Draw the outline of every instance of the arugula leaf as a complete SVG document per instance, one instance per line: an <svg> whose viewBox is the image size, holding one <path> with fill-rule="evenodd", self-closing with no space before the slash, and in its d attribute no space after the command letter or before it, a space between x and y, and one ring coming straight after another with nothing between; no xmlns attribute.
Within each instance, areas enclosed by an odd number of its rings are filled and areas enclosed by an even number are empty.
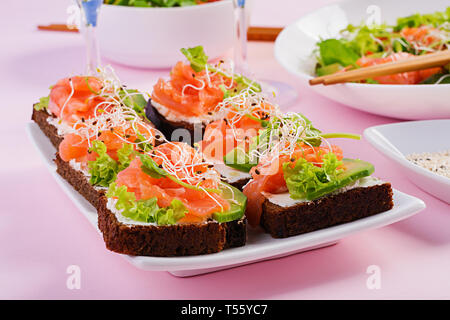
<svg viewBox="0 0 450 320"><path fill-rule="evenodd" d="M121 89L118 94L119 96L122 100L125 105L131 108L139 115L145 117L145 110L147 103L146 99L144 97L138 90L132 89Z"/></svg>
<svg viewBox="0 0 450 320"><path fill-rule="evenodd" d="M105 187L108 187L111 182L115 180L118 170L118 165L116 161L110 157L107 153L107 147L103 142L99 140L92 141L92 147L88 150L91 152L96 152L99 156L93 161L89 161L88 164L89 172L91 176L90 179L90 183L93 185L97 185Z"/></svg>
<svg viewBox="0 0 450 320"><path fill-rule="evenodd" d="M196 72L199 72L205 69L207 65L208 60L208 56L205 54L204 49L202 46L195 46L197 47L189 48L182 48L181 51L185 56L191 64L191 68Z"/></svg>
<svg viewBox="0 0 450 320"><path fill-rule="evenodd" d="M149 156L145 154L139 154L140 159L142 164L141 168L143 171L145 173L153 178L158 179L168 176L168 173L162 168Z"/></svg>
<svg viewBox="0 0 450 320"><path fill-rule="evenodd" d="M47 97L42 97L38 100L40 101L34 105L34 109L38 111L44 110L48 108L48 106L50 98L49 96L45 96Z"/></svg>
<svg viewBox="0 0 450 320"><path fill-rule="evenodd" d="M184 48L180 49L180 50L190 63L191 67L195 72L199 72L203 70L208 69L208 71L215 72L229 79L232 79L229 76L213 66L207 63L208 61L208 56L206 55L202 46L197 46L192 48ZM239 93L246 88L250 88L258 93L262 91L260 84L257 83L242 75L238 74L234 74L233 79L237 85L236 90L231 91L227 90L224 86L220 88L224 91L224 97L234 96Z"/></svg>
<svg viewBox="0 0 450 320"><path fill-rule="evenodd" d="M221 193L220 189L205 188L201 188L197 186L186 183L180 180L176 177L171 175L167 172L160 166L149 156L145 154L139 154L142 164L141 169L147 174L153 178L158 179L165 177L186 188L194 190L203 190L209 192L217 193Z"/></svg>
<svg viewBox="0 0 450 320"><path fill-rule="evenodd" d="M116 209L120 211L122 215L133 220L138 221L152 223L156 223L159 225L167 225L174 224L179 220L184 217L188 211L182 202L178 199L173 199L168 207L164 208L160 208L157 203L157 198L153 197L145 200L136 200L135 193L127 191L127 187L123 185L118 187L114 181L110 186L106 195L108 197L118 198L115 205Z"/></svg>
<svg viewBox="0 0 450 320"><path fill-rule="evenodd" d="M335 185L338 185L337 175L344 170L337 169L343 162L338 161L336 155L330 152L325 155L324 154L322 167L318 167L302 158L298 159L292 168L292 163L288 162L283 164L283 170L284 176L291 198L296 199L304 199L313 200L318 190Z"/></svg>

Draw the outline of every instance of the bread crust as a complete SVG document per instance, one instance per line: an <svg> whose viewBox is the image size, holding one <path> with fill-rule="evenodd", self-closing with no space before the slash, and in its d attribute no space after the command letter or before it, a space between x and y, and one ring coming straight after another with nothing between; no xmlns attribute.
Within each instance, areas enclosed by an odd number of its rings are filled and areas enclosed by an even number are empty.
<svg viewBox="0 0 450 320"><path fill-rule="evenodd" d="M57 173L67 181L77 191L90 203L96 208L98 208L100 204L100 198L106 193L102 190L97 189L89 183L89 179L81 172L75 169L71 166L69 162L63 161L58 153L57 153L54 161L57 166Z"/></svg>
<svg viewBox="0 0 450 320"><path fill-rule="evenodd" d="M98 226L102 233L107 249L119 253L131 255L168 257L173 256L182 256L208 254L218 252L224 249L241 246L245 245L246 239L246 218L224 223L219 223L215 221L209 221L205 223L195 224L179 224L163 226L145 225L130 225L124 224L118 221L114 213L107 208L107 198L102 196L98 210Z"/></svg>
<svg viewBox="0 0 450 320"><path fill-rule="evenodd" d="M56 127L49 123L49 119L55 119L54 115L50 115L46 110L36 110L33 105L32 119L40 128L43 132L50 140L56 149L59 149L59 144L63 141L63 136L60 136Z"/></svg>
<svg viewBox="0 0 450 320"><path fill-rule="evenodd" d="M260 224L265 231L269 233L275 238L283 238L310 232L329 227L353 221L380 213L389 210L393 207L392 190L390 182L382 184L363 188L361 187L352 189L345 192L324 197L311 201L300 203L290 207L282 207L273 203L266 199L263 204L263 212L261 217Z"/></svg>

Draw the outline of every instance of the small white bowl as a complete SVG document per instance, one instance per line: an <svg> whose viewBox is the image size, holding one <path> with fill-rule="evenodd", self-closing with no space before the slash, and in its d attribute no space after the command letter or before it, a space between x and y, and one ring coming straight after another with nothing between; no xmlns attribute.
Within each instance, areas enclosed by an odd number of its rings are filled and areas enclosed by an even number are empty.
<svg viewBox="0 0 450 320"><path fill-rule="evenodd" d="M364 136L375 148L397 164L411 181L423 190L444 201L450 204L450 179L432 172L406 159L406 156L413 153L434 152L444 151L450 149L450 119L440 120L414 121L376 126L368 128L364 131Z"/></svg>
<svg viewBox="0 0 450 320"><path fill-rule="evenodd" d="M426 1L416 0L401 1L383 0L346 0L320 9L306 15L284 29L277 38L275 45L275 56L279 63L287 70L300 78L305 85L309 85L308 81L314 77L314 71L316 60L312 53L317 43L321 39L333 38L350 23L358 25L378 12L381 22L394 23L397 18L416 13L432 13L436 11L444 11L449 4L448 0L430 0ZM354 108L371 113L400 119L417 120L445 118L450 118L450 84L430 85L391 85L347 83L327 86L321 85L311 86L311 89L328 98Z"/></svg>
<svg viewBox="0 0 450 320"><path fill-rule="evenodd" d="M103 5L100 10L97 32L101 56L118 63L128 66L150 68L163 68L172 67L175 63L183 58L180 52L180 48L202 45L210 58L216 58L227 52L233 45L233 30L234 26L233 13L233 4L231 0L224 0L216 2L194 6L165 8L146 8L111 5Z"/></svg>

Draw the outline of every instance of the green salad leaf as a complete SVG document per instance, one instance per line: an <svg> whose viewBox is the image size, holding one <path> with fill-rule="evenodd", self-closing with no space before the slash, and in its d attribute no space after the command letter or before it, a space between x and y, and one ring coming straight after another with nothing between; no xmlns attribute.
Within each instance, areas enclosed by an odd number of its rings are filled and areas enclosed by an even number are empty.
<svg viewBox="0 0 450 320"><path fill-rule="evenodd" d="M428 25L436 27L446 23L450 22L450 7L447 7L445 11L428 14L421 14L417 13L406 17L398 18L397 20L397 24L394 28L394 31L399 31L406 27L419 27L423 25Z"/></svg>
<svg viewBox="0 0 450 320"><path fill-rule="evenodd" d="M322 41L318 43L320 54L321 60L324 65L328 65L336 63L340 64L342 66L355 65L356 61L359 59L359 55L352 49L342 41L337 39L328 39Z"/></svg>
<svg viewBox="0 0 450 320"><path fill-rule="evenodd" d="M108 187L111 182L115 180L118 169L118 165L116 161L110 157L107 153L107 147L103 142L99 140L92 141L92 147L88 150L91 152L96 152L99 156L93 161L89 161L88 164L89 172L91 176L90 181L91 184L105 187Z"/></svg>
<svg viewBox="0 0 450 320"><path fill-rule="evenodd" d="M314 200L314 193L325 186L330 185L337 184L338 181L337 176L342 170L337 168L343 163L337 160L336 154L330 152L325 155L324 154L322 167L318 167L302 158L298 159L293 167L291 167L292 163L288 162L283 164L283 173L291 198L296 199L303 199Z"/></svg>
<svg viewBox="0 0 450 320"><path fill-rule="evenodd" d="M118 161L118 170L119 172L127 168L129 165L131 161L131 156L134 152L134 149L132 144L124 143L122 148L117 151Z"/></svg>
<svg viewBox="0 0 450 320"><path fill-rule="evenodd" d="M89 152L96 152L98 156L95 161L88 161L88 165L90 176L90 184L100 186L107 187L116 179L117 173L128 167L130 162L130 157L134 152L132 145L124 143L122 148L117 151L118 161L115 160L108 155L106 145L100 140L96 140L92 142L92 146L89 150Z"/></svg>
<svg viewBox="0 0 450 320"><path fill-rule="evenodd" d="M156 221L158 225L169 225L174 224L179 220L185 216L185 215L188 211L185 206L182 202L181 200L174 198L171 202L169 206L169 207L159 209L156 214Z"/></svg>
<svg viewBox="0 0 450 320"><path fill-rule="evenodd" d="M47 97L42 97L38 100L40 101L34 105L34 109L38 111L44 110L48 108L48 106L50 98L49 96L45 96Z"/></svg>
<svg viewBox="0 0 450 320"><path fill-rule="evenodd" d="M160 208L157 203L157 198L153 197L145 200L136 200L135 193L127 191L127 187L123 185L119 187L114 181L110 186L106 195L108 198L117 198L115 208L120 211L122 215L133 220L150 223L156 223L159 225L169 225L174 224L179 220L184 217L188 211L182 202L178 199L173 199L168 207L164 208Z"/></svg>

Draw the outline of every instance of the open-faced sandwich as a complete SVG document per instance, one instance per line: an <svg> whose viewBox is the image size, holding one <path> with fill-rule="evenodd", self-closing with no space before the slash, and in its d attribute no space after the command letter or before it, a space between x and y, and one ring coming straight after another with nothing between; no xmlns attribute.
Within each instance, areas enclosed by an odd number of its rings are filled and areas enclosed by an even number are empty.
<svg viewBox="0 0 450 320"><path fill-rule="evenodd" d="M205 254L217 252L227 248L241 246L246 243L246 220L244 215L247 199L239 190L221 181L221 177L211 164L205 161L200 153L186 143L178 142L168 142L158 146L147 152L136 154L129 167L118 173L116 181L110 185L108 192L102 200L98 209L98 223L108 249L119 253L149 256L175 256Z"/></svg>
<svg viewBox="0 0 450 320"><path fill-rule="evenodd" d="M119 80L111 68L106 68L99 71L98 76L75 76L62 79L51 87L49 96L40 98L40 102L33 104L32 120L36 122L40 128L57 149L65 134L70 132L79 123L91 118L95 118L104 108L114 106L117 104L131 108L140 116L145 118L145 106L147 102L141 93L136 90L126 88Z"/></svg>
<svg viewBox="0 0 450 320"><path fill-rule="evenodd" d="M164 135L170 140L184 141L191 144L202 139L203 130L207 124L222 117L216 111L216 106L226 98L240 93L241 91L249 88L257 92L261 91L260 85L241 75L233 73L233 68L226 68L224 60L215 65L208 64L208 59L201 46L181 50L189 62L185 63L180 61L171 69L169 80L159 79L154 86L146 111L147 116ZM181 131L174 131L178 129L186 129Z"/></svg>
<svg viewBox="0 0 450 320"><path fill-rule="evenodd" d="M391 184L370 176L374 171L373 165L363 160L343 158L343 150L337 146L329 144L327 138L355 138L351 134L325 134L313 127L310 121L301 115L289 112L280 117L273 118L266 125L265 133L261 134L257 145L249 151L249 157L258 157L258 165L253 167L250 172L253 179L244 187L243 192L249 198L246 215L251 226L260 226L274 237L288 237L352 221L386 211L393 207Z"/></svg>

